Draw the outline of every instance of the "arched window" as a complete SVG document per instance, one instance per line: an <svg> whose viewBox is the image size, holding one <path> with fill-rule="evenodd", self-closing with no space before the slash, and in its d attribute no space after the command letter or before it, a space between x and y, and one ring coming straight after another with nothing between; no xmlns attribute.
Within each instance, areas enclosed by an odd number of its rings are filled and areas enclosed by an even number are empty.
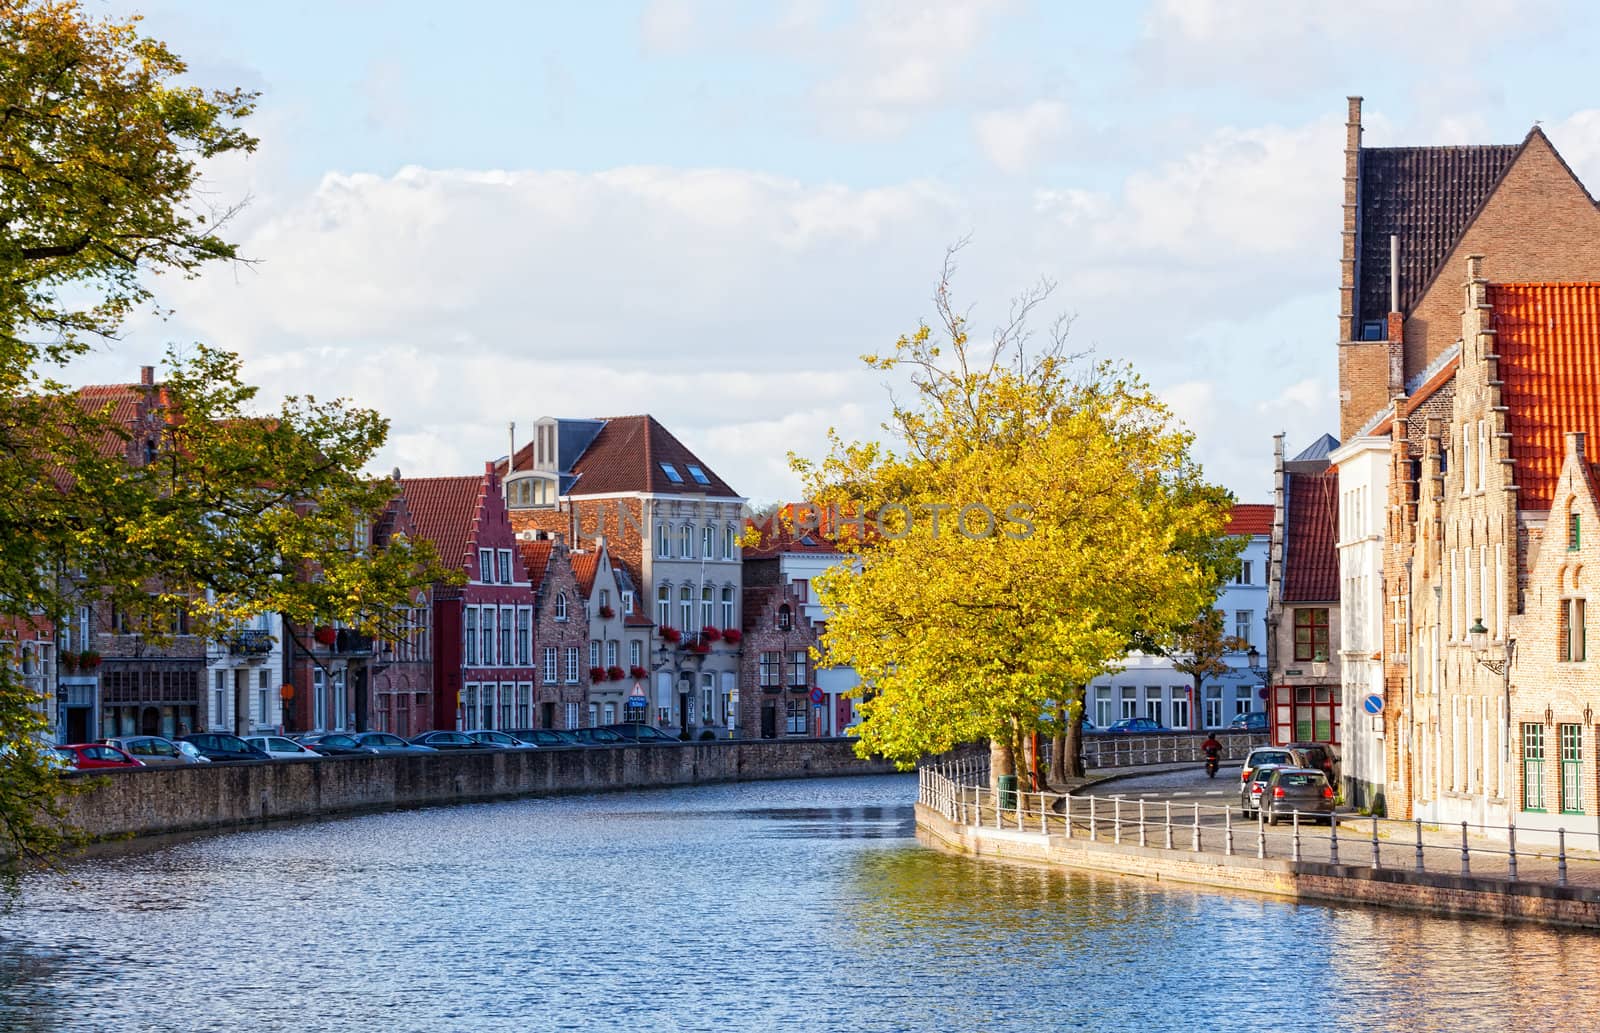
<svg viewBox="0 0 1600 1033"><path fill-rule="evenodd" d="M777 628L782 631L787 631L791 629L792 625L792 617L791 610L788 604L782 604L777 613Z"/></svg>
<svg viewBox="0 0 1600 1033"><path fill-rule="evenodd" d="M671 626L671 589L669 585L658 586L656 610L656 622L658 626L663 628Z"/></svg>
<svg viewBox="0 0 1600 1033"><path fill-rule="evenodd" d="M558 592L555 600L554 609L555 619L558 621L566 621L568 618L568 606L567 599L564 592Z"/></svg>

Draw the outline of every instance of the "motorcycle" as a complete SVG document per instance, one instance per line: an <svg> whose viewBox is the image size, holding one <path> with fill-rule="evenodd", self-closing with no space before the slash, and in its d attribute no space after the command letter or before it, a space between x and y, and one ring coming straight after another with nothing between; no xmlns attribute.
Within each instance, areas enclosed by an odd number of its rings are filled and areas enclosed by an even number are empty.
<svg viewBox="0 0 1600 1033"><path fill-rule="evenodd" d="M1208 777L1214 779L1217 773L1219 765L1219 756L1214 752L1207 755L1205 763L1205 769Z"/></svg>

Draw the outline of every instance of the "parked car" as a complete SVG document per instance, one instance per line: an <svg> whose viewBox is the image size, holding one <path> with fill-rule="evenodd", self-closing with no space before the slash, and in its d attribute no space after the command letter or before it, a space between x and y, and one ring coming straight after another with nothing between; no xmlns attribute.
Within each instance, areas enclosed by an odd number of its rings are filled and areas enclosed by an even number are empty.
<svg viewBox="0 0 1600 1033"><path fill-rule="evenodd" d="M1280 767L1273 770L1262 792L1259 805L1268 825L1277 825L1280 820L1288 820L1294 812L1298 812L1302 820L1325 818L1331 823L1335 812L1335 794L1324 773L1320 769Z"/></svg>
<svg viewBox="0 0 1600 1033"><path fill-rule="evenodd" d="M603 730L611 731L630 741L644 744L677 743L681 742L678 736L660 730L648 724L640 723L620 723L602 726Z"/></svg>
<svg viewBox="0 0 1600 1033"><path fill-rule="evenodd" d="M200 753L212 762L262 761L271 759L266 752L251 745L239 736L223 733L198 733L180 737L178 741L191 743Z"/></svg>
<svg viewBox="0 0 1600 1033"><path fill-rule="evenodd" d="M55 751L75 769L98 769L143 767L142 762L117 747L99 743L87 743L85 744L68 744L55 747Z"/></svg>
<svg viewBox="0 0 1600 1033"><path fill-rule="evenodd" d="M569 732L551 729L535 729L531 730L518 730L511 733L525 743L542 748L555 748L572 747L580 745Z"/></svg>
<svg viewBox="0 0 1600 1033"><path fill-rule="evenodd" d="M1142 734L1164 732L1168 730L1158 722L1148 717L1125 718L1110 725L1107 731L1111 733Z"/></svg>
<svg viewBox="0 0 1600 1033"><path fill-rule="evenodd" d="M1334 773L1335 759L1329 746L1321 743L1290 743L1287 748L1298 751L1303 758L1306 767L1322 770L1331 785L1334 781Z"/></svg>
<svg viewBox="0 0 1600 1033"><path fill-rule="evenodd" d="M627 745L628 740L616 732L603 727L590 727L569 730L577 742L584 745L596 746Z"/></svg>
<svg viewBox="0 0 1600 1033"><path fill-rule="evenodd" d="M174 745L193 763L210 763L210 758L204 755L193 743L181 740L175 740Z"/></svg>
<svg viewBox="0 0 1600 1033"><path fill-rule="evenodd" d="M1228 726L1230 730L1259 731L1268 731L1267 713L1258 711L1237 715Z"/></svg>
<svg viewBox="0 0 1600 1033"><path fill-rule="evenodd" d="M484 747L506 749L532 749L534 746L507 732L498 730L481 729L464 731L465 735Z"/></svg>
<svg viewBox="0 0 1600 1033"><path fill-rule="evenodd" d="M304 745L284 736L247 736L245 741L265 752L274 759L300 759L317 757L321 755Z"/></svg>
<svg viewBox="0 0 1600 1033"><path fill-rule="evenodd" d="M1260 800L1268 781L1279 766L1272 764L1261 764L1253 769L1250 777L1240 783L1240 805L1245 818L1254 818L1258 812Z"/></svg>
<svg viewBox="0 0 1600 1033"><path fill-rule="evenodd" d="M414 744L428 746L436 750L482 749L486 747L461 731L437 730L423 733L412 738L410 742Z"/></svg>
<svg viewBox="0 0 1600 1033"><path fill-rule="evenodd" d="M299 739L300 743L322 756L357 756L372 755L375 751L358 743L352 734L334 732L305 735Z"/></svg>
<svg viewBox="0 0 1600 1033"><path fill-rule="evenodd" d="M1247 755L1241 769L1241 785L1249 781L1255 768L1264 765L1271 765L1293 767L1304 767L1309 766L1304 755L1297 750L1289 747L1273 746L1265 746L1252 749Z"/></svg>
<svg viewBox="0 0 1600 1033"><path fill-rule="evenodd" d="M438 752L432 747L412 743L397 735L385 732L364 732L351 735L357 745L369 751L381 754L398 753L429 753Z"/></svg>
<svg viewBox="0 0 1600 1033"><path fill-rule="evenodd" d="M187 750L181 749L178 743L164 737L149 735L114 737L102 739L100 743L118 748L148 766L177 765L209 762L209 759L197 754L191 755Z"/></svg>

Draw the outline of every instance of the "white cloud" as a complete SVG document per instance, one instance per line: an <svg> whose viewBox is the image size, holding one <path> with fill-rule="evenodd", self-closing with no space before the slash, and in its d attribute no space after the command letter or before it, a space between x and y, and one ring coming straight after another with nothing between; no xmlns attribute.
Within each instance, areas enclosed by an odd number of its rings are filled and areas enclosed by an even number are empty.
<svg viewBox="0 0 1600 1033"><path fill-rule="evenodd" d="M700 25L700 9L696 0L649 0L640 18L639 28L641 43L647 53L668 53L687 49L696 41Z"/></svg>
<svg viewBox="0 0 1600 1033"><path fill-rule="evenodd" d="M992 163L1005 172L1020 173L1028 169L1064 137L1068 124L1067 106L1059 101L1039 100L1023 107L985 112L975 119L974 128L981 148Z"/></svg>
<svg viewBox="0 0 1600 1033"><path fill-rule="evenodd" d="M1565 119L1543 127L1552 142L1592 195L1600 191L1600 109L1588 109L1574 114Z"/></svg>

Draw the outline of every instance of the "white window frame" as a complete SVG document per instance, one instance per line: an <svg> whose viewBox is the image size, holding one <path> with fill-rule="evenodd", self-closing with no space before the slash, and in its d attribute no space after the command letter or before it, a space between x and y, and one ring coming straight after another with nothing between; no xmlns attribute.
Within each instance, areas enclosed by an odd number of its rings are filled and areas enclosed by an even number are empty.
<svg viewBox="0 0 1600 1033"><path fill-rule="evenodd" d="M566 672L565 684L575 684L580 681L579 668L580 653L578 647L569 645L566 649Z"/></svg>
<svg viewBox="0 0 1600 1033"><path fill-rule="evenodd" d="M559 654L556 646L545 646L543 650L543 663L542 680L544 684L557 684L559 676Z"/></svg>

